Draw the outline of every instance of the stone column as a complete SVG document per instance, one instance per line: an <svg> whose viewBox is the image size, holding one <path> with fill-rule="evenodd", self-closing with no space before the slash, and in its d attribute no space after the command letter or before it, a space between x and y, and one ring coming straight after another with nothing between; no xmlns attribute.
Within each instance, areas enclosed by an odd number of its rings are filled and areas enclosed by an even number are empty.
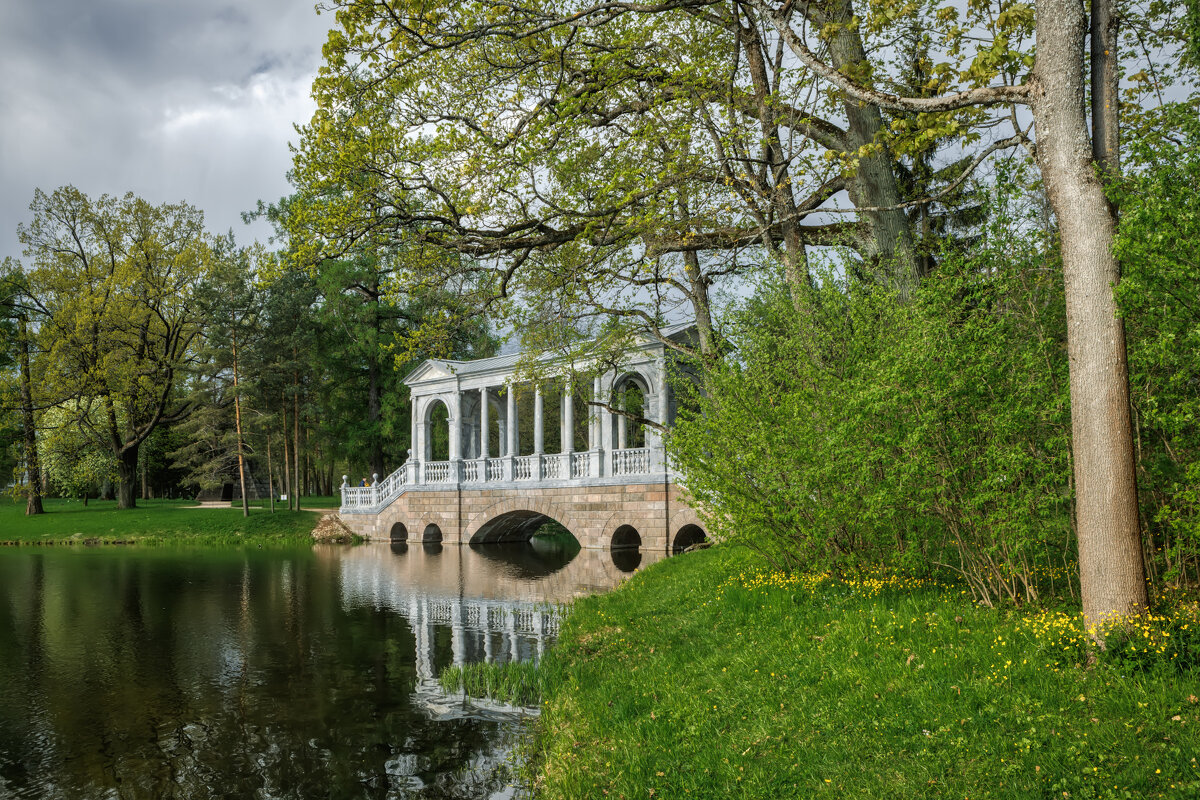
<svg viewBox="0 0 1200 800"><path fill-rule="evenodd" d="M618 436L617 449L627 449L628 437L629 418L622 415L616 415L617 431ZM622 410L627 410L624 391L616 407Z"/></svg>
<svg viewBox="0 0 1200 800"><path fill-rule="evenodd" d="M535 386L534 405L534 454L541 455L544 451L544 399L540 385Z"/></svg>
<svg viewBox="0 0 1200 800"><path fill-rule="evenodd" d="M448 458L452 463L462 459L462 440L461 431L462 427L461 400L461 393L456 391L447 405L448 411Z"/></svg>
<svg viewBox="0 0 1200 800"><path fill-rule="evenodd" d="M562 419L561 423L562 431L560 439L562 446L562 452L568 454L572 453L574 449L574 428L573 405L573 397L569 385L564 388L561 413Z"/></svg>
<svg viewBox="0 0 1200 800"><path fill-rule="evenodd" d="M599 445L602 452L600 462L600 470L597 474L601 476L612 476L612 452L615 448L613 432L613 415L601 407L597 407L598 426L600 431ZM597 399L601 401L607 399L603 393L603 381L598 381L598 386L600 390L597 394Z"/></svg>
<svg viewBox="0 0 1200 800"><path fill-rule="evenodd" d="M428 434L428 422L421 420L417 424L418 453L421 461L428 461L431 457L431 443Z"/></svg>
<svg viewBox="0 0 1200 800"><path fill-rule="evenodd" d="M490 437L489 422L488 391L486 387L480 389L481 401L480 422L481 428L479 453L481 458L486 460L489 456L489 439ZM486 474L480 477L486 481Z"/></svg>
<svg viewBox="0 0 1200 800"><path fill-rule="evenodd" d="M422 453L418 443L418 420L415 400L410 399L410 446L409 453L410 459L416 461L421 459Z"/></svg>
<svg viewBox="0 0 1200 800"><path fill-rule="evenodd" d="M517 416L516 387L511 385L508 390L506 407L507 427L507 438L506 455L512 457L519 455L519 442Z"/></svg>
<svg viewBox="0 0 1200 800"><path fill-rule="evenodd" d="M515 459L517 455L519 438L518 433L516 396L516 386L510 385L507 390L506 401L506 448L503 475L505 480L512 481L515 477Z"/></svg>
<svg viewBox="0 0 1200 800"><path fill-rule="evenodd" d="M603 431L603 415L601 409L595 405L591 405L590 420L589 448L591 452L589 476L594 477L601 477L605 474L603 462L605 445ZM602 382L600 377L596 376L593 381L593 401L598 402L602 399Z"/></svg>
<svg viewBox="0 0 1200 800"><path fill-rule="evenodd" d="M666 365L664 361L659 362L658 390L656 398L656 417L655 421L664 426L668 424L669 400ZM652 451L651 459L652 469L666 471L669 466L666 460L664 443L662 433L653 430L655 447Z"/></svg>
<svg viewBox="0 0 1200 800"><path fill-rule="evenodd" d="M534 437L533 448L535 457L534 464L533 479L539 481L543 478L544 471L543 461L544 447L544 399L540 385L535 385L534 404Z"/></svg>

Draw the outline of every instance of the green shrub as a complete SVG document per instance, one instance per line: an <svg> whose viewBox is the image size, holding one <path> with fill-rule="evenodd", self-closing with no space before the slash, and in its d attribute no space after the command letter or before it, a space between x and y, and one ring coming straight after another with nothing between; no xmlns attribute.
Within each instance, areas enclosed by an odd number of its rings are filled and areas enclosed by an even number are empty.
<svg viewBox="0 0 1200 800"><path fill-rule="evenodd" d="M1073 561L1064 307L1060 271L1044 235L1001 195L992 210L993 222L967 257L950 251L908 304L828 267L805 297L791 297L782 280L768 282L734 315L730 331L733 355L710 371L702 392L685 404L670 441L674 457L717 538L746 544L779 568L859 567L883 561L914 567L942 565L961 574L979 602L1035 600L1041 585L1070 579L1061 567Z"/></svg>

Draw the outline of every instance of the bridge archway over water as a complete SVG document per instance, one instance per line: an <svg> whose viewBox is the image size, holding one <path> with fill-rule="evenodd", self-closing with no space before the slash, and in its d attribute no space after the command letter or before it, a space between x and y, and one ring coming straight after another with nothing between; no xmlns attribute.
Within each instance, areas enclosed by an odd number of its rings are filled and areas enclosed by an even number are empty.
<svg viewBox="0 0 1200 800"><path fill-rule="evenodd" d="M705 531L697 524L691 523L681 527L675 535L672 542L672 553L677 554L682 552L692 545L698 544L707 541L707 537Z"/></svg>
<svg viewBox="0 0 1200 800"><path fill-rule="evenodd" d="M428 544L440 544L443 539L443 534L440 526L434 523L426 525L422 535L422 542Z"/></svg>
<svg viewBox="0 0 1200 800"><path fill-rule="evenodd" d="M494 515L477 526L472 534L468 527L470 545L509 542L525 542L530 540L537 531L547 524L555 523L571 533L570 527L562 521L541 511L530 509L514 509Z"/></svg>
<svg viewBox="0 0 1200 800"><path fill-rule="evenodd" d="M397 522L392 525L389 534L389 540L393 542L406 542L410 536L406 525L402 522Z"/></svg>

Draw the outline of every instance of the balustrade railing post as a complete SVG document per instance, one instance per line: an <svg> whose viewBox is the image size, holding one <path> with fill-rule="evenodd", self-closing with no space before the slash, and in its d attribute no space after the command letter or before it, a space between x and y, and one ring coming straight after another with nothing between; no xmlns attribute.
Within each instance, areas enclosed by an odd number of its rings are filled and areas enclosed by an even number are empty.
<svg viewBox="0 0 1200 800"><path fill-rule="evenodd" d="M649 448L650 460L649 468L651 473L666 472L665 444L662 441L661 437L656 437L657 441Z"/></svg>

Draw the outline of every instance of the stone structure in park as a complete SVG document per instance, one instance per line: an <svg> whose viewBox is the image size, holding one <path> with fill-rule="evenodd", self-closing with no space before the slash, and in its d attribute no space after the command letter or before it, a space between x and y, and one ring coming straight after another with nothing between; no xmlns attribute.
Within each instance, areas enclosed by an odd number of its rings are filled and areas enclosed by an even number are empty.
<svg viewBox="0 0 1200 800"><path fill-rule="evenodd" d="M660 430L608 409L640 410L640 417L668 427L675 417L675 397L667 382L668 350L662 342L646 340L628 352L617 367L604 370L595 377L586 398L572 396L564 381L530 385L515 380L519 354L470 361L426 360L404 379L411 393L414 448L407 462L385 479L376 478L369 487L342 485L341 521L366 538L462 544L527 539L550 520L563 525L585 548L641 548L654 552L674 552L704 539L703 522L684 501L666 458ZM675 326L666 335L682 339L693 334L690 326ZM552 360L542 371L553 375Z"/></svg>

